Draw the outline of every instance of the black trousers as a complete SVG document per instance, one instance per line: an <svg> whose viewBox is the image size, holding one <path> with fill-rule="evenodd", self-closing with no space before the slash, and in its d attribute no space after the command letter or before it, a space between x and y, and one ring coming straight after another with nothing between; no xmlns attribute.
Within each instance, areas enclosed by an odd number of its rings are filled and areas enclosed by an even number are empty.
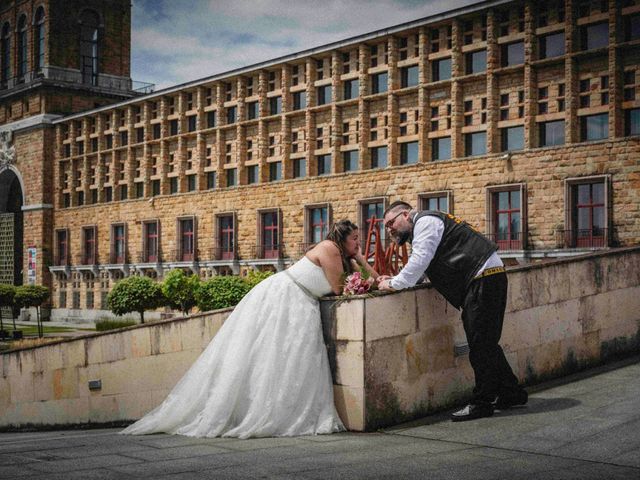
<svg viewBox="0 0 640 480"><path fill-rule="evenodd" d="M509 395L521 390L499 343L501 337L506 301L508 281L506 273L500 273L474 280L471 284L466 294L462 308L462 319L470 350L469 359L475 375L475 386L471 403L482 403L491 402L499 395Z"/></svg>

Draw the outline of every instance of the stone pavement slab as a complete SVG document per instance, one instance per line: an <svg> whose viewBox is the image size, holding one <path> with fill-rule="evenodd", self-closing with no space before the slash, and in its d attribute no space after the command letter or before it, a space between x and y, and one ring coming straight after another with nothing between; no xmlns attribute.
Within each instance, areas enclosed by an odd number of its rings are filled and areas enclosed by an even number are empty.
<svg viewBox="0 0 640 480"><path fill-rule="evenodd" d="M327 436L238 440L221 438L203 439L166 435L155 435L135 437L118 435L118 429L107 429L9 433L0 433L0 479L101 480L149 478L170 480L227 479L413 479L417 478L462 480L467 479L640 479L640 356L539 386L532 390L528 406L495 413L494 417L453 424L446 414L433 415L417 421L372 433L342 433Z"/></svg>

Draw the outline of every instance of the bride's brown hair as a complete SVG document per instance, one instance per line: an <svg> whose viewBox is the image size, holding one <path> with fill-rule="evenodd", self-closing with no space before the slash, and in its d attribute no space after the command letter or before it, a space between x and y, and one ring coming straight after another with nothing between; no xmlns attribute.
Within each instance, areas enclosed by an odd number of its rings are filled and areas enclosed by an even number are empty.
<svg viewBox="0 0 640 480"><path fill-rule="evenodd" d="M326 239L335 243L340 252L344 271L348 274L353 273L354 269L350 258L346 254L344 248L344 243L349 235L354 231L358 230L358 226L349 220L344 219L334 223L326 237Z"/></svg>

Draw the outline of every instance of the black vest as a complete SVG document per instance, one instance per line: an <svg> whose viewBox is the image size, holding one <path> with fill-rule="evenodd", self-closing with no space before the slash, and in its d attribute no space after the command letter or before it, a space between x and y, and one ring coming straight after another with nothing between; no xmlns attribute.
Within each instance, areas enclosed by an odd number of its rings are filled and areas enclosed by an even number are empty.
<svg viewBox="0 0 640 480"><path fill-rule="evenodd" d="M459 309L464 301L464 297L470 284L478 271L497 249L497 245L476 231L464 221L452 215L437 211L420 211L413 218L414 227L419 218L428 215L440 218L444 223L444 232L440 243L431 262L426 271L427 276L436 290L442 294L454 307ZM413 230L410 238L413 240Z"/></svg>

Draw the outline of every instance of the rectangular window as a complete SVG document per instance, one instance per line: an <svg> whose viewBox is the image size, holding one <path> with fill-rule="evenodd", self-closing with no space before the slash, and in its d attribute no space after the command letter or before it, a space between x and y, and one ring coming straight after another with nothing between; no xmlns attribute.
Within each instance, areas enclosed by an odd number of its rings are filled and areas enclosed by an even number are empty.
<svg viewBox="0 0 640 480"><path fill-rule="evenodd" d="M486 50L482 50L474 52L466 53L465 56L466 70L466 74L474 74L486 71L487 58L487 54Z"/></svg>
<svg viewBox="0 0 640 480"><path fill-rule="evenodd" d="M280 96L276 96L278 97L273 97L269 98L269 101L270 115L277 115L281 113L282 113L282 97Z"/></svg>
<svg viewBox="0 0 640 480"><path fill-rule="evenodd" d="M383 168L387 167L388 163L388 146L382 146L380 147L374 147L370 149L371 163L371 169L379 168Z"/></svg>
<svg viewBox="0 0 640 480"><path fill-rule="evenodd" d="M152 192L152 196L156 196L160 195L160 186L161 186L159 178L151 181Z"/></svg>
<svg viewBox="0 0 640 480"><path fill-rule="evenodd" d="M624 30L625 34L625 41L629 41L634 40L640 38L640 14L636 14L634 15L629 15L624 17L625 26Z"/></svg>
<svg viewBox="0 0 640 480"><path fill-rule="evenodd" d="M358 170L358 164L359 154L358 150L352 150L348 151L343 151L343 167L345 172L354 171Z"/></svg>
<svg viewBox="0 0 640 480"><path fill-rule="evenodd" d="M405 143L400 143L400 165L412 164L416 164L418 161L418 142L409 142Z"/></svg>
<svg viewBox="0 0 640 480"><path fill-rule="evenodd" d="M128 199L128 185L124 184L126 185L121 185L119 191L120 189L120 200L123 201Z"/></svg>
<svg viewBox="0 0 640 480"><path fill-rule="evenodd" d="M108 186L106 187L105 188L105 202L111 202L113 199L113 191L112 187Z"/></svg>
<svg viewBox="0 0 640 480"><path fill-rule="evenodd" d="M96 227L83 227L82 231L83 245L82 250L81 265L94 265L97 263L96 260L97 255L96 248Z"/></svg>
<svg viewBox="0 0 640 480"><path fill-rule="evenodd" d="M486 132L481 132L469 133L464 135L465 143L465 156L471 156L482 155L486 154Z"/></svg>
<svg viewBox="0 0 640 480"><path fill-rule="evenodd" d="M188 174L186 178L187 180L187 191L189 192L193 192L197 190L197 175L193 174L189 175Z"/></svg>
<svg viewBox="0 0 640 480"><path fill-rule="evenodd" d="M306 91L301 91L299 92L294 92L293 95L293 110L298 110L305 109L307 105L306 104Z"/></svg>
<svg viewBox="0 0 640 480"><path fill-rule="evenodd" d="M161 124L157 123L152 125L152 131L153 139L160 139L161 135Z"/></svg>
<svg viewBox="0 0 640 480"><path fill-rule="evenodd" d="M144 183L142 182L139 182L135 183L135 196L138 200L139 199L144 197Z"/></svg>
<svg viewBox="0 0 640 480"><path fill-rule="evenodd" d="M640 108L625 110L625 135L640 135Z"/></svg>
<svg viewBox="0 0 640 480"><path fill-rule="evenodd" d="M331 85L326 85L324 86L317 87L317 105L324 105L330 103L332 94Z"/></svg>
<svg viewBox="0 0 640 480"><path fill-rule="evenodd" d="M169 121L169 126L170 134L171 136L178 135L179 131L179 127L178 120L176 119Z"/></svg>
<svg viewBox="0 0 640 480"><path fill-rule="evenodd" d="M258 183L258 177L259 169L258 165L252 165L247 167L248 184L254 184Z"/></svg>
<svg viewBox="0 0 640 480"><path fill-rule="evenodd" d="M86 303L85 308L88 309L93 309L94 307L94 293L91 289L86 292Z"/></svg>
<svg viewBox="0 0 640 480"><path fill-rule="evenodd" d="M359 96L359 79L353 79L351 80L347 80L344 82L343 89L344 94L343 97L344 100L348 100L356 98Z"/></svg>
<svg viewBox="0 0 640 480"><path fill-rule="evenodd" d="M371 84L372 94L385 93L388 89L388 72L384 72L380 73L371 75Z"/></svg>
<svg viewBox="0 0 640 480"><path fill-rule="evenodd" d="M303 158L299 159L294 159L293 162L293 177L296 178L302 178L306 177L306 160Z"/></svg>
<svg viewBox="0 0 640 480"><path fill-rule="evenodd" d="M581 117L581 141L587 141L600 140L608 138L609 120L608 113L599 114Z"/></svg>
<svg viewBox="0 0 640 480"><path fill-rule="evenodd" d="M211 112L207 112L207 128L214 128L216 125L216 112L214 111L209 111Z"/></svg>
<svg viewBox="0 0 640 480"><path fill-rule="evenodd" d="M493 218L494 232L492 232L495 241L501 250L522 250L522 244L521 202L521 190L520 188L512 190L493 192Z"/></svg>
<svg viewBox="0 0 640 480"><path fill-rule="evenodd" d="M570 247L585 248L595 248L608 246L606 211L605 180L601 180L570 185L570 197L571 228L566 239Z"/></svg>
<svg viewBox="0 0 640 480"><path fill-rule="evenodd" d="M157 262L159 259L159 225L157 221L143 223L143 237L144 241L143 256L142 262Z"/></svg>
<svg viewBox="0 0 640 480"><path fill-rule="evenodd" d="M180 244L179 255L176 261L194 261L195 257L194 255L195 249L195 241L194 218L189 218L187 219L182 219L178 220L179 224L179 236Z"/></svg>
<svg viewBox="0 0 640 480"><path fill-rule="evenodd" d="M223 260L232 260L236 258L235 245L235 224L233 215L222 215L217 218L218 228L218 238L219 252L216 258Z"/></svg>
<svg viewBox="0 0 640 480"><path fill-rule="evenodd" d="M558 120L556 121L544 122L539 124L540 147L550 146L563 145L565 142L565 120Z"/></svg>
<svg viewBox="0 0 640 480"><path fill-rule="evenodd" d="M196 131L197 120L197 116L196 115L192 115L187 117L187 126L188 132L192 132Z"/></svg>
<svg viewBox="0 0 640 480"><path fill-rule="evenodd" d="M58 230L56 233L56 250L55 265L69 265L68 250L68 230Z"/></svg>
<svg viewBox="0 0 640 480"><path fill-rule="evenodd" d="M426 195L420 196L420 209L423 210L440 211L444 212L449 213L449 202L448 195L430 194Z"/></svg>
<svg viewBox="0 0 640 480"><path fill-rule="evenodd" d="M324 240L328 232L329 223L328 222L328 207L308 208L308 230L309 234L308 243L316 244Z"/></svg>
<svg viewBox="0 0 640 480"><path fill-rule="evenodd" d="M607 47L609 42L609 28L608 23L600 23L598 24L594 24L583 26L580 31L581 35L582 45L583 50L588 50Z"/></svg>
<svg viewBox="0 0 640 480"><path fill-rule="evenodd" d="M170 187L170 194L177 194L179 191L179 181L178 177L172 177L169 179Z"/></svg>
<svg viewBox="0 0 640 480"><path fill-rule="evenodd" d="M227 108L227 124L232 124L236 122L237 118L237 108L236 106L232 106Z"/></svg>
<svg viewBox="0 0 640 480"><path fill-rule="evenodd" d="M542 59L565 55L565 36L564 32L560 32L540 37L539 44L539 52L541 60Z"/></svg>
<svg viewBox="0 0 640 480"><path fill-rule="evenodd" d="M262 254L262 258L279 258L279 248L280 250L279 239L278 212L274 211L272 212L266 212L261 214L261 222L262 226L261 237L262 246L261 250Z"/></svg>
<svg viewBox="0 0 640 480"><path fill-rule="evenodd" d="M501 59L501 63L503 67L519 65L524 63L524 42L520 41L502 46Z"/></svg>
<svg viewBox="0 0 640 480"><path fill-rule="evenodd" d="M318 172L318 176L331 174L331 154L326 154L324 155L320 155L316 156Z"/></svg>
<svg viewBox="0 0 640 480"><path fill-rule="evenodd" d="M273 162L269 163L269 179L272 183L274 181L278 181L282 179L282 162Z"/></svg>
<svg viewBox="0 0 640 480"><path fill-rule="evenodd" d="M207 190L211 190L216 188L216 172L207 172Z"/></svg>
<svg viewBox="0 0 640 480"><path fill-rule="evenodd" d="M111 230L112 240L111 246L112 248L111 255L111 259L110 263L115 264L122 264L126 263L126 246L125 229L125 225L120 224L118 225L113 225Z"/></svg>
<svg viewBox="0 0 640 480"><path fill-rule="evenodd" d="M447 160L451 158L451 137L432 138L432 160L436 161L443 160Z"/></svg>
<svg viewBox="0 0 640 480"><path fill-rule="evenodd" d="M507 151L524 150L524 126L517 126L515 127L505 128L501 129L502 145L502 151Z"/></svg>
<svg viewBox="0 0 640 480"><path fill-rule="evenodd" d="M227 187L232 187L237 185L237 169L233 168L235 169L230 169L226 170L226 180Z"/></svg>
<svg viewBox="0 0 640 480"><path fill-rule="evenodd" d="M401 88L405 88L410 87L417 86L419 82L419 69L417 65L413 66L400 68L401 80Z"/></svg>
<svg viewBox="0 0 640 480"><path fill-rule="evenodd" d="M362 245L362 250L365 256L369 256L375 253L378 240L384 250L385 244L385 231L383 224L384 202L380 201L365 202L361 203L361 208L362 224L364 228L361 233ZM368 252L366 249L367 243L369 243L369 247Z"/></svg>
<svg viewBox="0 0 640 480"><path fill-rule="evenodd" d="M452 66L452 62L451 58L446 58L438 60L432 62L432 81L438 81L447 80L451 79Z"/></svg>

